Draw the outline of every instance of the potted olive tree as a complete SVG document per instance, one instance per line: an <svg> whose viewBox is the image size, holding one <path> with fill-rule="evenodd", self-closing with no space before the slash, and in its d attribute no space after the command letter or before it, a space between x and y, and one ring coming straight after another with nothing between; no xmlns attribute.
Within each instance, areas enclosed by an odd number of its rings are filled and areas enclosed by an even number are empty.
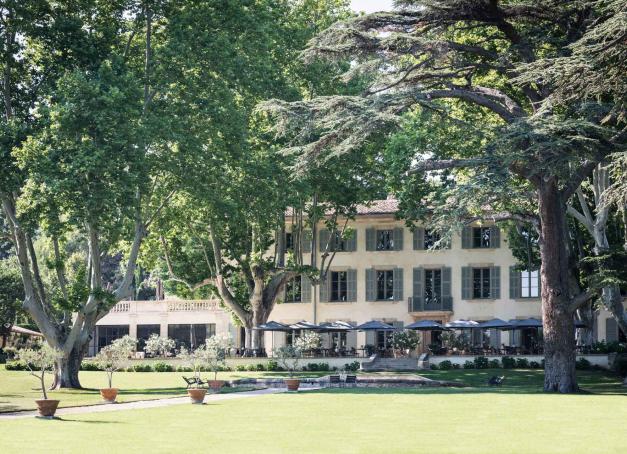
<svg viewBox="0 0 627 454"><path fill-rule="evenodd" d="M394 357L411 356L411 354L421 342L418 335L415 331L405 330L401 331L396 331L391 334L389 342L393 349Z"/></svg>
<svg viewBox="0 0 627 454"><path fill-rule="evenodd" d="M114 403L118 394L118 389L112 387L112 381L113 373L122 367L134 352L137 340L126 334L124 337L114 340L110 345L106 346L99 351L94 360L98 367L106 372L108 380L109 387L100 389L100 393L103 399L109 403Z"/></svg>
<svg viewBox="0 0 627 454"><path fill-rule="evenodd" d="M45 372L53 370L56 363L63 355L61 351L53 348L45 343L38 349L25 349L18 352L18 358L25 363L31 375L39 379L43 398L35 401L38 408L39 415L43 417L53 417L60 401L53 399L48 399L45 382Z"/></svg>
<svg viewBox="0 0 627 454"><path fill-rule="evenodd" d="M305 334L295 339L292 345L285 345L274 350L274 353L282 367L288 371L290 378L285 380L288 391L297 391L300 384L300 380L294 377L295 371L298 370L298 365L304 351L320 347L320 336L316 333L308 331Z"/></svg>
<svg viewBox="0 0 627 454"><path fill-rule="evenodd" d="M220 336L214 335L207 339L205 345L205 356L207 364L214 374L214 379L207 382L214 392L218 392L222 386L224 386L224 380L217 380L217 375L220 370L225 364L226 354L231 345L231 339L226 336Z"/></svg>
<svg viewBox="0 0 627 454"><path fill-rule="evenodd" d="M192 351L188 350L183 346L177 356L183 363L192 369L194 381L188 388L187 392L193 404L202 404L206 395L207 389L201 387L203 383L200 377L200 372L203 366L206 362L206 349L205 344Z"/></svg>

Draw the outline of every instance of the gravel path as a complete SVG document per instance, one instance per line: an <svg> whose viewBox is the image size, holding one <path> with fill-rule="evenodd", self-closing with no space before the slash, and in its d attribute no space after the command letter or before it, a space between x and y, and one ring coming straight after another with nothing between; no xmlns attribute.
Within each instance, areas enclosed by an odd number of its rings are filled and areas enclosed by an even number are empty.
<svg viewBox="0 0 627 454"><path fill-rule="evenodd" d="M174 405L186 404L190 404L189 396L181 397L150 400L139 401L122 403L82 406L63 408L58 409L55 416L61 416L65 415L95 413L137 409L156 408ZM268 388L252 391L248 391L223 394L208 394L205 398L205 404L222 401L285 392L285 388ZM38 415L37 411L19 411L21 412L0 413L0 420L27 418L31 418Z"/></svg>

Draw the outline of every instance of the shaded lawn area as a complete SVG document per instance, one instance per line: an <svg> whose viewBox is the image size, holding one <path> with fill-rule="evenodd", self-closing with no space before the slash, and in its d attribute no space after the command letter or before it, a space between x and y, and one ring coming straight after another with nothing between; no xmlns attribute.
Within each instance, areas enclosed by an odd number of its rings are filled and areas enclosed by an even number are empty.
<svg viewBox="0 0 627 454"><path fill-rule="evenodd" d="M539 370L463 370L422 371L420 375L437 380L459 381L471 386L467 388L447 388L395 389L399 394L404 392L429 394L474 393L480 392L501 393L538 393L542 391L543 371ZM120 389L118 402L138 401L181 396L186 394L185 384L181 377L193 375L185 372L145 372L116 372L113 378L113 386ZM34 400L41 398L37 380L26 372L7 371L2 367L0 371L0 412L36 409ZM60 407L102 404L99 388L107 385L105 372L83 371L79 374L84 390L62 390L49 392L49 397L61 400ZM580 371L578 374L580 383L585 392L627 394L627 389L621 386L621 380L614 374L596 371ZM228 380L242 378L287 376L284 372L223 372L218 375L219 379ZM503 375L507 377L503 386L499 388L486 387L486 382L492 375ZM306 372L297 375L309 377L327 376L330 372ZM372 389L360 389L351 392L371 393ZM202 373L202 379L213 378L211 373ZM232 389L224 388L223 392L235 391L250 388L240 388ZM378 375L402 375L398 373L378 373ZM52 378L48 375L48 385Z"/></svg>
<svg viewBox="0 0 627 454"><path fill-rule="evenodd" d="M624 424L627 419L627 396L615 394L589 394L567 395L494 391L487 393L465 391L451 393L404 389L369 389L339 389L271 395L219 402L201 406L183 405L146 410L135 410L94 414L68 415L59 420L28 419L4 421L0 424L0 452L80 452L100 453L121 452L187 453L200 451L272 453L283 452L402 453L413 452L436 453L624 453L627 440Z"/></svg>

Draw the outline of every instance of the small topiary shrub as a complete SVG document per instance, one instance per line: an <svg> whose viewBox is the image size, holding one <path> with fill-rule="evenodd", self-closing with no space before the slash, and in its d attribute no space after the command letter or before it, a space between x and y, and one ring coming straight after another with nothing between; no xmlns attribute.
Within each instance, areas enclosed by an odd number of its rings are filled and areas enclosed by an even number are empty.
<svg viewBox="0 0 627 454"><path fill-rule="evenodd" d="M256 371L256 365L254 364L249 364L246 366L246 370L252 372Z"/></svg>
<svg viewBox="0 0 627 454"><path fill-rule="evenodd" d="M154 370L153 369L150 364L135 364L127 369L127 370L135 372L151 372Z"/></svg>
<svg viewBox="0 0 627 454"><path fill-rule="evenodd" d="M98 365L92 362L83 362L82 361L80 370L85 371L97 371L101 370L98 366Z"/></svg>
<svg viewBox="0 0 627 454"><path fill-rule="evenodd" d="M235 367L236 371L240 371L241 372L246 371L246 365L242 364L240 364Z"/></svg>
<svg viewBox="0 0 627 454"><path fill-rule="evenodd" d="M318 364L316 363L311 363L309 364L303 365L303 371L317 371L318 369Z"/></svg>
<svg viewBox="0 0 627 454"><path fill-rule="evenodd" d="M542 367L540 363L536 361L530 361L529 366L532 369L540 369Z"/></svg>
<svg viewBox="0 0 627 454"><path fill-rule="evenodd" d="M266 369L266 368L265 364L261 363L259 363L255 365L255 371L265 371Z"/></svg>
<svg viewBox="0 0 627 454"><path fill-rule="evenodd" d="M528 369L529 367L529 361L525 358L517 358L515 364L516 368L523 369Z"/></svg>
<svg viewBox="0 0 627 454"><path fill-rule="evenodd" d="M439 363L439 368L442 370L449 370L453 368L453 365L451 361L447 360L446 360Z"/></svg>
<svg viewBox="0 0 627 454"><path fill-rule="evenodd" d="M489 368L495 369L501 367L501 364L499 359L493 359L489 361Z"/></svg>
<svg viewBox="0 0 627 454"><path fill-rule="evenodd" d="M330 369L329 364L324 362L322 362L317 364L318 370L319 371L329 371Z"/></svg>
<svg viewBox="0 0 627 454"><path fill-rule="evenodd" d="M458 363L453 363L453 369L461 369L461 365Z"/></svg>
<svg viewBox="0 0 627 454"><path fill-rule="evenodd" d="M28 370L28 368L25 362L21 360L11 360L13 361L8 361L5 366L6 370L15 371L24 371Z"/></svg>
<svg viewBox="0 0 627 454"><path fill-rule="evenodd" d="M438 370L439 368L437 364L431 364L430 367L431 370Z"/></svg>
<svg viewBox="0 0 627 454"><path fill-rule="evenodd" d="M475 367L475 362L467 360L463 365L463 368L466 369L474 369Z"/></svg>
<svg viewBox="0 0 627 454"><path fill-rule="evenodd" d="M477 369L486 369L489 367L489 363L488 358L487 358L483 356L479 356L474 359L474 367Z"/></svg>
<svg viewBox="0 0 627 454"><path fill-rule="evenodd" d="M193 368L186 366L178 366L176 369L177 372L193 372Z"/></svg>
<svg viewBox="0 0 627 454"><path fill-rule="evenodd" d="M162 362L158 362L154 364L153 368L155 372L173 372L174 370L173 366L169 364Z"/></svg>
<svg viewBox="0 0 627 454"><path fill-rule="evenodd" d="M514 358L508 356L504 356L501 360L502 366L505 369L512 369L516 366L516 362Z"/></svg>
<svg viewBox="0 0 627 454"><path fill-rule="evenodd" d="M278 362L274 360L269 360L266 367L267 369L267 371L278 371L279 367Z"/></svg>
<svg viewBox="0 0 627 454"><path fill-rule="evenodd" d="M358 371L360 368L360 362L358 361L353 361L352 363L348 363L344 365L343 369L347 371L354 372Z"/></svg>
<svg viewBox="0 0 627 454"><path fill-rule="evenodd" d="M582 357L577 360L575 365L577 370L590 370L592 367L592 363L591 365L590 361L583 357Z"/></svg>

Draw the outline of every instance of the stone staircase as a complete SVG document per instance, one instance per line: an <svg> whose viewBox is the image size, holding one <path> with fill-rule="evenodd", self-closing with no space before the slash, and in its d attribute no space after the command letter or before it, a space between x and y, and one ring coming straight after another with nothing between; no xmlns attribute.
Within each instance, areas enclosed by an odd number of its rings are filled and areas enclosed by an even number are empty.
<svg viewBox="0 0 627 454"><path fill-rule="evenodd" d="M416 371L418 368L418 358L409 358L405 357L401 358L384 358L373 355L369 361L365 361L361 363L361 371Z"/></svg>

